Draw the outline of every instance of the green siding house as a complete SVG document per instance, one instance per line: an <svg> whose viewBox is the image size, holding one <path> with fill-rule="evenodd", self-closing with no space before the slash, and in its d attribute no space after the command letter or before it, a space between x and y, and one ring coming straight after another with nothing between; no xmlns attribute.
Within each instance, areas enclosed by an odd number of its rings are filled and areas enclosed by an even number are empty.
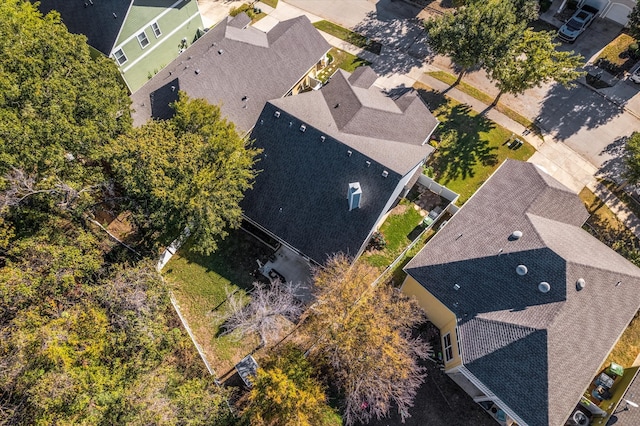
<svg viewBox="0 0 640 426"><path fill-rule="evenodd" d="M116 62L129 89L134 92L160 70L168 64L201 35L203 31L203 25L196 0L41 0L40 9L45 13L54 10L58 11L70 32L85 35L90 46L110 57Z"/></svg>

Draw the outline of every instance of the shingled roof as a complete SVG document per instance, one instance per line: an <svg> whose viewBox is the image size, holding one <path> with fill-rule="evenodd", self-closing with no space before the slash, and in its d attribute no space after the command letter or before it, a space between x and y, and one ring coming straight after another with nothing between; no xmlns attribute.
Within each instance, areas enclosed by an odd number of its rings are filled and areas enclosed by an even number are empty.
<svg viewBox="0 0 640 426"><path fill-rule="evenodd" d="M39 9L45 14L53 10L59 11L63 21L71 33L86 35L88 44L109 57L112 50L133 0L94 0L90 3L86 0L40 0Z"/></svg>
<svg viewBox="0 0 640 426"><path fill-rule="evenodd" d="M402 110L389 98L368 83L366 87L368 104L359 108L369 108L371 120L384 120L388 126L407 125L404 133L397 140L371 137L368 130L362 133L347 133L338 127L334 118L334 94L330 89L351 90L351 85L334 84L338 80L348 83L349 73L340 73L331 83L320 90L274 100L267 103L251 134L256 147L263 149L257 166L261 171L257 177L253 189L247 192L241 206L247 216L318 263L323 263L328 255L338 252L356 255L374 226L394 201L402 189L401 179L423 161L433 150L428 144L423 144L435 127L435 120L425 105L412 92L404 95L418 102L415 107ZM358 181L362 190L362 201L359 208L349 211L347 199L348 185ZM341 111L357 115L361 113L346 107L347 103L341 100ZM391 132L381 132L381 136L395 137ZM356 75L370 73L366 68Z"/></svg>
<svg viewBox="0 0 640 426"><path fill-rule="evenodd" d="M234 18L230 17L209 31L172 62L132 95L134 125L142 125L150 118L169 118L173 113L169 104L177 99L178 90L185 91L189 96L207 99L210 103L220 105L223 115L234 123L242 131L249 131L259 115L266 101L283 96L323 57L330 47L321 35L311 24L307 17L303 16L280 22L267 33L246 25L246 17L241 14Z"/></svg>
<svg viewBox="0 0 640 426"><path fill-rule="evenodd" d="M580 228L589 215L579 198L533 164L507 160L450 221L404 269L457 316L463 365L529 425L563 425L611 349L640 306L640 270ZM537 289L541 282L549 283L550 289L546 294ZM519 264L527 267L527 273L521 276L515 271ZM576 283L581 278L586 286L579 290ZM516 239L511 234L519 230L523 235Z"/></svg>

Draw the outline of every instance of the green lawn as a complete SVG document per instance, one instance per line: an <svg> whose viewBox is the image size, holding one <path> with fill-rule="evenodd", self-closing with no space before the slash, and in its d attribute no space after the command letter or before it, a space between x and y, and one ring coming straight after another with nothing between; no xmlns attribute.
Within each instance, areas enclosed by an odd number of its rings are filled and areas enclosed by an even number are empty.
<svg viewBox="0 0 640 426"><path fill-rule="evenodd" d="M339 68L352 73L357 67L362 66L370 65L370 62L367 61L340 49L334 47L327 53L330 59L330 63L323 70L318 73L318 77L324 84L335 72Z"/></svg>
<svg viewBox="0 0 640 426"><path fill-rule="evenodd" d="M230 371L236 363L255 348L259 343L257 337L240 340L235 335L218 336L223 321L217 316L225 311L226 289L243 293L251 289L254 278L251 274L257 267L256 259L266 260L269 250L243 231L237 230L231 232L215 253L209 256L202 256L189 253L184 249L178 252L162 271L181 308L183 314L203 349L209 362L220 378Z"/></svg>
<svg viewBox="0 0 640 426"><path fill-rule="evenodd" d="M278 3L278 0L259 0L263 3L273 8L276 8Z"/></svg>
<svg viewBox="0 0 640 426"><path fill-rule="evenodd" d="M440 146L428 162L428 166L433 168L435 180L461 195L457 204L462 205L490 176L505 159L510 158L526 161L536 150L526 142L517 150L510 149L505 145L513 136L511 132L471 110L469 106L450 99L420 83L416 83L415 88L441 123L436 132L441 135L451 130L458 131L458 138L449 146Z"/></svg>
<svg viewBox="0 0 640 426"><path fill-rule="evenodd" d="M534 122L499 102L494 108L514 121L527 128L537 135L541 136L541 131ZM488 105L489 105L493 102L494 98L490 95L463 81L462 81L455 87L459 90ZM458 77L444 71L434 71L432 72L428 72L427 74L449 85L453 85Z"/></svg>
<svg viewBox="0 0 640 426"><path fill-rule="evenodd" d="M313 23L313 24L317 29L345 41L355 46L369 51L376 54L380 54L381 48L382 47L380 43L367 39L367 37L328 21L324 20Z"/></svg>
<svg viewBox="0 0 640 426"><path fill-rule="evenodd" d="M631 44L635 43L635 40L630 36L626 34L621 34L606 46L598 57L596 61L600 59L604 59L617 66L623 66L627 61L635 63L636 61L630 60L629 56L624 54L628 49Z"/></svg>
<svg viewBox="0 0 640 426"><path fill-rule="evenodd" d="M415 205L404 198L392 211L380 228L380 232L384 235L387 244L384 250L374 251L367 251L362 255L362 259L373 266L383 269L392 263L420 232L421 228L416 229L423 218L420 214L418 210L414 209Z"/></svg>

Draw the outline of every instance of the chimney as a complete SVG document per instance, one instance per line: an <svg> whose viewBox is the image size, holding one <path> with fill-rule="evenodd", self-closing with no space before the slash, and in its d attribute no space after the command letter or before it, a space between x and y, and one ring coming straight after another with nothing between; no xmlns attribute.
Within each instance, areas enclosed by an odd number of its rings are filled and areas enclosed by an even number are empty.
<svg viewBox="0 0 640 426"><path fill-rule="evenodd" d="M349 211L360 207L360 204L362 196L362 190L360 186L359 182L349 183L348 193L347 197L349 204Z"/></svg>

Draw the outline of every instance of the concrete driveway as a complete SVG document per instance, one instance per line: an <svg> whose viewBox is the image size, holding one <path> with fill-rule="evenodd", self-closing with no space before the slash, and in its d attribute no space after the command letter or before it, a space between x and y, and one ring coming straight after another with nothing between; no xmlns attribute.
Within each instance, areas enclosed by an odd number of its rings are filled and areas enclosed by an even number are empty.
<svg viewBox="0 0 640 426"><path fill-rule="evenodd" d="M574 43L563 43L558 49L562 51L574 51L580 54L585 58L585 62L594 62L601 50L619 35L623 28L621 25L607 19L597 18Z"/></svg>

